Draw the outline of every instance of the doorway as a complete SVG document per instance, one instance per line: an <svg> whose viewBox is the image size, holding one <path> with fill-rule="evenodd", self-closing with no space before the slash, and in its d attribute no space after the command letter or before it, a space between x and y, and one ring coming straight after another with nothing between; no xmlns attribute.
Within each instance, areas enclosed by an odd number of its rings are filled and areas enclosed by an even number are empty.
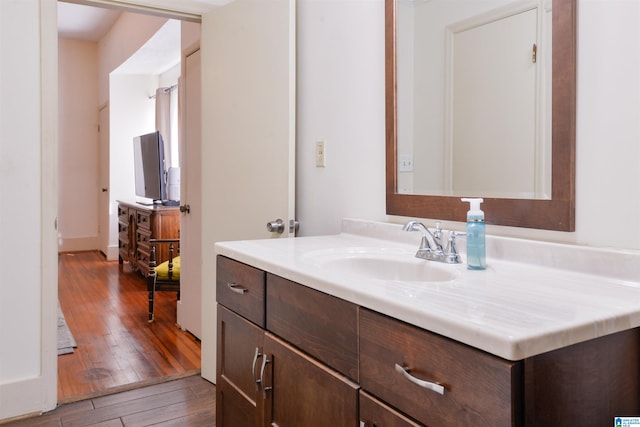
<svg viewBox="0 0 640 427"><path fill-rule="evenodd" d="M94 220L100 231L99 236L90 246L62 253L59 257L59 297L62 306L71 304L77 306L75 311L67 307L65 315L70 326L75 325L78 348L75 355L65 355L58 358L58 389L59 401L75 400L125 387L136 387L178 376L199 372L200 362L199 341L175 326L176 294L158 295L157 309L162 313L163 303L166 309L153 325L146 322L146 283L143 277L127 265L119 266L110 250L114 245L109 239L109 225L112 219L114 204L109 195L112 181L109 177L109 138L109 117L115 107L108 102L98 110L99 136L93 158L86 159L87 163L98 162L94 188L97 211ZM123 169L122 164L114 159L110 170ZM68 390L61 390L63 380ZM117 255L117 232L114 251ZM64 167L60 165L60 173L65 173ZM73 386L74 377L78 382Z"/></svg>

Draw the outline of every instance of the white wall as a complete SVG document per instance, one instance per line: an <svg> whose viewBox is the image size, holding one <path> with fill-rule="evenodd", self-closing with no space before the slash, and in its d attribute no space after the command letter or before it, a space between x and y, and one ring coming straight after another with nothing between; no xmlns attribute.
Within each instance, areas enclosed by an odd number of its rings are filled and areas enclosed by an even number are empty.
<svg viewBox="0 0 640 427"><path fill-rule="evenodd" d="M59 200L59 221L60 251L88 250L99 248L98 235L98 173L99 167L98 140L98 43L60 38L58 55L59 61Z"/></svg>
<svg viewBox="0 0 640 427"><path fill-rule="evenodd" d="M112 215L110 217L111 227L109 246L117 246L117 227L117 200L135 201L133 149L133 137L155 131L155 100L148 97L153 94L158 86L158 76L120 74L112 73L110 79L110 171L110 199Z"/></svg>
<svg viewBox="0 0 640 427"><path fill-rule="evenodd" d="M47 111L56 111L57 79L57 67L41 71L40 60L57 56L57 39L54 25L40 24L41 9L51 12L51 4L34 0L17 1L0 1L0 118L0 239L0 296L0 419L54 407L56 394L55 317L57 282L55 215L57 203L57 177L51 165L57 163L57 116L53 122ZM41 53L41 45L47 45L47 51Z"/></svg>
<svg viewBox="0 0 640 427"><path fill-rule="evenodd" d="M343 217L357 217L384 220L385 199L384 156L384 4L383 0L333 1L299 0L297 19L298 44L297 49L298 80L297 111L297 169L296 212L300 225L300 235L330 234L339 232ZM317 140L325 140L326 168L315 168L315 144Z"/></svg>
<svg viewBox="0 0 640 427"><path fill-rule="evenodd" d="M578 43L577 172L576 241L581 244L610 246L624 248L640 249L640 2L623 0L580 0L578 10Z"/></svg>
<svg viewBox="0 0 640 427"><path fill-rule="evenodd" d="M300 235L339 233L342 217L354 217L401 222L404 218L386 216L384 205L384 143L383 0L333 1L300 0L299 10L298 143L298 173L297 216L301 223ZM579 0L578 16L577 167L576 233L567 233L489 226L490 233L544 240L574 242L585 245L640 249L640 90L638 79L640 72L640 3L626 0ZM316 139L326 139L327 168L315 168L313 145ZM444 224L460 228L459 224Z"/></svg>
<svg viewBox="0 0 640 427"><path fill-rule="evenodd" d="M0 66L0 97L2 104L0 119L0 182L0 200L3 205L0 211L0 264L3 274L0 284L0 335L2 339L0 349L0 384L39 375L40 357L40 272L38 267L40 262L40 233L40 148L40 104L39 39L35 36L16 39L14 35L23 31L38 35L39 29L37 18L39 11L37 2L0 2L0 39L3 48ZM22 325L20 331L15 325Z"/></svg>

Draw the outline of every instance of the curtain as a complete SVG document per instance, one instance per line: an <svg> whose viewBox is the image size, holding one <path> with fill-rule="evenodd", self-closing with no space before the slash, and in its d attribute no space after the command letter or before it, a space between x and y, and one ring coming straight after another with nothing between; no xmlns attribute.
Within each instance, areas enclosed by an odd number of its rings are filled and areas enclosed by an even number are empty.
<svg viewBox="0 0 640 427"><path fill-rule="evenodd" d="M155 107L156 115L156 128L160 133L164 142L165 166L165 171L172 164L171 153L172 153L171 146L171 88L158 88L155 95L156 109Z"/></svg>

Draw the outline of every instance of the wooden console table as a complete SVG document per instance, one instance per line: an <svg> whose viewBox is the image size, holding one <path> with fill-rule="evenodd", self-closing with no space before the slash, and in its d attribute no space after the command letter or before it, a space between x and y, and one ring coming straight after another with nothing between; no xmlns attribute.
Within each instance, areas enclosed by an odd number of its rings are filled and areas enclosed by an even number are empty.
<svg viewBox="0 0 640 427"><path fill-rule="evenodd" d="M129 262L135 269L140 271L144 276L148 276L150 256L150 239L171 239L179 237L180 223L180 214L179 207L156 205L150 206L134 203L118 201L119 258L119 263ZM156 253L156 260L158 264L168 259L168 249L160 247Z"/></svg>

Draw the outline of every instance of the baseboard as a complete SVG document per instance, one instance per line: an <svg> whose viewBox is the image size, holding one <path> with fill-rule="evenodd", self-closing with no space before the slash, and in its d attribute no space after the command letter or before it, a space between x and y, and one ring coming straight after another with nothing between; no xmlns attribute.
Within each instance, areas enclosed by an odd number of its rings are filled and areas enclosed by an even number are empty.
<svg viewBox="0 0 640 427"><path fill-rule="evenodd" d="M97 236L92 237L74 238L63 239L65 238L59 238L59 242L58 247L59 252L74 252L83 251L100 250L100 245L99 240Z"/></svg>
<svg viewBox="0 0 640 427"><path fill-rule="evenodd" d="M109 261L113 261L118 260L119 254L119 248L116 246L109 246L108 248L108 252L109 253L105 254L107 260Z"/></svg>
<svg viewBox="0 0 640 427"><path fill-rule="evenodd" d="M45 407L44 405L42 392L43 388L43 377L32 378L0 385L0 396L3 396L0 400L0 425L10 421L34 414L38 415L44 412L55 409L55 405L52 407Z"/></svg>

